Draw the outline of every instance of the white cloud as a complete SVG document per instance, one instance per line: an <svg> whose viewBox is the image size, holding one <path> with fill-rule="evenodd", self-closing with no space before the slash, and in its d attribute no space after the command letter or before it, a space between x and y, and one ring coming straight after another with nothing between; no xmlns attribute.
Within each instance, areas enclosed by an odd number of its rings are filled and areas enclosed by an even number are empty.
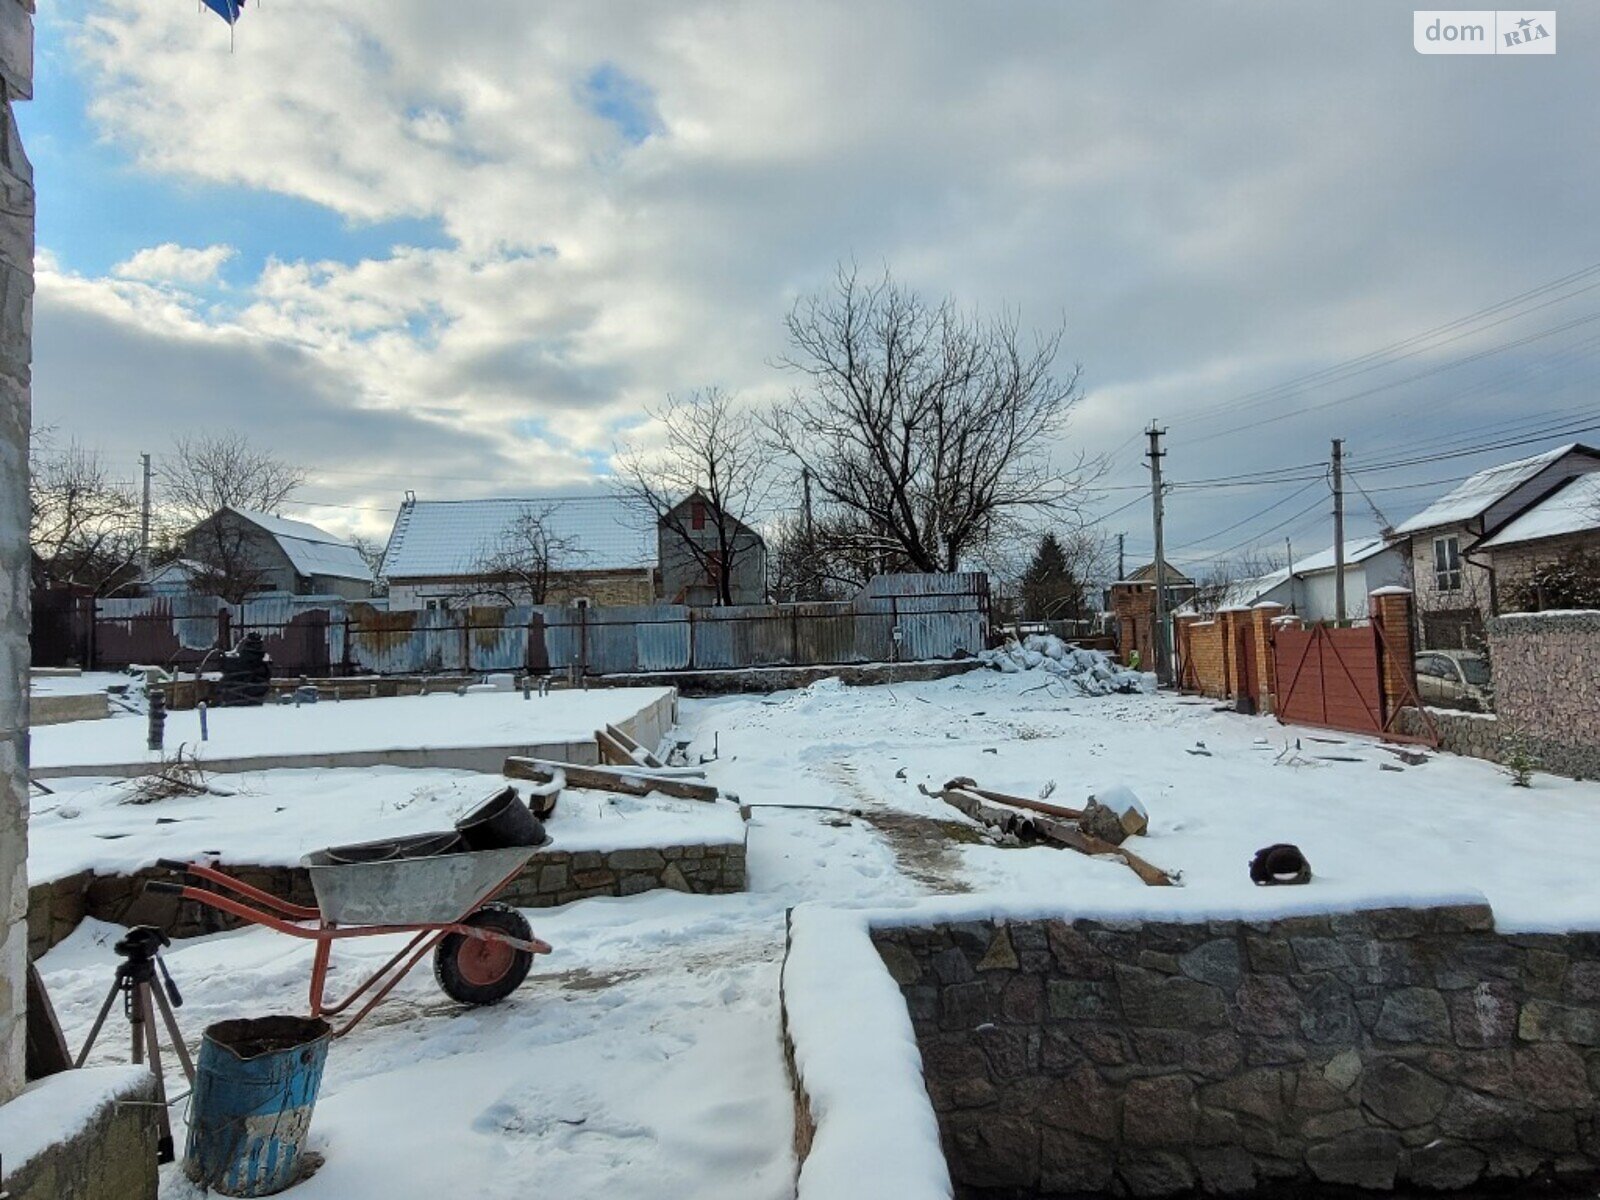
<svg viewBox="0 0 1600 1200"><path fill-rule="evenodd" d="M1587 209L1553 209L1551 197L1592 195L1595 166L1556 136L1529 139L1543 106L1594 98L1577 55L1490 77L1418 59L1385 5L1094 6L1018 0L1005 15L955 0L568 5L482 0L466 8L424 0L336 6L320 0L280 0L250 14L229 56L225 28L167 0L105 0L85 22L76 48L89 78L92 119L146 171L267 190L325 205L353 223L414 216L439 220L449 244L348 263L296 261L291 245L223 312L148 283L207 283L229 248L152 247L117 268L114 281L60 277L41 289L41 330L70 305L139 338L180 336L235 353L292 359L327 411L430 430L440 453L477 465L487 487L525 491L573 482L664 393L716 382L757 399L781 394L791 381L768 365L783 349L781 317L796 295L823 284L839 258L890 264L913 285L1068 328L1067 354L1083 360L1094 397L1079 426L1094 448L1115 446L1153 414L1168 419L1310 365L1359 352L1567 270L1587 234ZM585 85L601 67L622 74L622 99L650 98L649 136L637 142ZM1173 449L1175 473L1215 473L1223 464ZM1382 405L1370 439L1393 438L1406 414ZM1281 439L1248 448L1283 458ZM345 442L299 438L310 451Z"/></svg>
<svg viewBox="0 0 1600 1200"><path fill-rule="evenodd" d="M184 247L170 242L140 250L113 268L113 274L120 278L152 282L164 282L199 287L213 281L223 265L236 255L235 249L227 245L213 245L201 248Z"/></svg>

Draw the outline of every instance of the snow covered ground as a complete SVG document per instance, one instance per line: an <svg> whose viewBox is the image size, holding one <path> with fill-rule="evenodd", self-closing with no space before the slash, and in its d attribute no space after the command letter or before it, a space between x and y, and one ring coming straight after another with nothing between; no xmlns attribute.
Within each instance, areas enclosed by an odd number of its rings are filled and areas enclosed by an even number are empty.
<svg viewBox="0 0 1600 1200"><path fill-rule="evenodd" d="M134 676L124 673L102 672L87 672L74 675L30 675L30 692L36 696L59 696L91 694L108 691L113 688L132 689L139 686Z"/></svg>
<svg viewBox="0 0 1600 1200"><path fill-rule="evenodd" d="M212 759L348 751L490 746L588 740L599 727L626 719L670 693L664 688L619 688L553 692L524 700L520 693L439 694L304 705L281 704L252 708L212 708L207 715L209 741L201 742L198 710L171 712L167 718L166 744L174 750L180 742ZM121 719L113 723L75 722L34 730L31 759L38 768L136 762L147 759L145 722Z"/></svg>
<svg viewBox="0 0 1600 1200"><path fill-rule="evenodd" d="M1109 785L1129 785L1149 809L1152 833L1135 847L1148 860L1183 873L1185 887L1162 895L1163 906L1212 911L1260 903L1245 870L1254 850L1275 840L1299 843L1317 874L1294 902L1346 906L1363 898L1482 891L1505 929L1600 928L1600 785L1536 776L1532 790L1517 789L1491 764L1439 755L1410 768L1369 740L1218 712L1210 702L1150 695L1083 696L1045 672L1032 670L854 689L827 680L803 691L682 703L693 754L721 745L710 777L751 804L748 895L707 897L659 893L530 912L536 932L557 947L510 1002L491 1010L463 1011L443 1000L424 969L331 1055L311 1139L328 1163L292 1194L305 1200L392 1200L464 1194L489 1198L544 1194L780 1200L794 1194L791 1115L779 1037L777 982L786 907L805 901L883 909L955 892L967 906L1048 904L1059 910L1149 903L1152 895L1124 866L1054 849L989 846L955 811L917 791L963 774L999 790L1075 804ZM264 931L243 931L185 942L168 959L190 1002L179 1015L190 1038L221 1017L303 1009L309 950ZM73 1045L80 1041L110 978L109 930L84 927L41 964ZM76 836L49 828L36 853L59 867ZM361 942L341 951L345 981L385 951ZM194 1200L194 1191L170 1167L164 1176L164 1200ZM82 854L104 855L92 821L84 801ZM405 792L399 778L368 770L372 794ZM442 788L448 772L396 772ZM96 1057L114 1062L118 1045L107 1040Z"/></svg>
<svg viewBox="0 0 1600 1200"><path fill-rule="evenodd" d="M90 868L102 873L131 873L162 858L191 860L215 853L226 862L265 866L295 866L304 854L323 847L452 828L454 821L506 784L503 778L462 771L378 767L358 769L287 769L209 776L210 785L230 795L175 798L148 804L127 803L135 793L135 781L91 777L50 780L51 793L31 797L29 878L37 884ZM569 851L719 843L741 840L744 831L736 804L565 792L547 828L552 848Z"/></svg>

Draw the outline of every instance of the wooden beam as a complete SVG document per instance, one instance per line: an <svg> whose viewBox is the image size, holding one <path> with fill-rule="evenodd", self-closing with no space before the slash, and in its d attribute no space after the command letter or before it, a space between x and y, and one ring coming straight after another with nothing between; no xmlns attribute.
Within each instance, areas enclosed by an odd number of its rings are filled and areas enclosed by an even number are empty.
<svg viewBox="0 0 1600 1200"><path fill-rule="evenodd" d="M958 788L989 801L1067 820L1079 820L1083 815L1083 810L1050 804L1043 801L1013 796L979 787L968 777L959 777L945 784L946 789Z"/></svg>
<svg viewBox="0 0 1600 1200"><path fill-rule="evenodd" d="M1043 814L1027 815L991 801L970 788L949 787L933 793L918 785L925 795L935 796L983 824L1022 837L1037 838L1092 857L1105 855L1121 860L1148 886L1173 886L1177 881L1172 875L1129 851L1083 832L1071 821Z"/></svg>
<svg viewBox="0 0 1600 1200"><path fill-rule="evenodd" d="M29 961L26 980L26 1014L25 1073L27 1080L33 1081L71 1069L73 1060L42 979L35 965Z"/></svg>
<svg viewBox="0 0 1600 1200"><path fill-rule="evenodd" d="M679 798L713 802L721 796L717 787L676 777L659 776L646 771L574 764L548 760L512 756L505 759L501 773L508 778L548 783L558 770L564 774L567 788L604 791L636 796L646 796L655 792Z"/></svg>
<svg viewBox="0 0 1600 1200"><path fill-rule="evenodd" d="M661 768L666 765L625 731L615 725L607 724L604 731L621 746L630 756L630 760L638 765ZM642 762L635 756L642 756Z"/></svg>

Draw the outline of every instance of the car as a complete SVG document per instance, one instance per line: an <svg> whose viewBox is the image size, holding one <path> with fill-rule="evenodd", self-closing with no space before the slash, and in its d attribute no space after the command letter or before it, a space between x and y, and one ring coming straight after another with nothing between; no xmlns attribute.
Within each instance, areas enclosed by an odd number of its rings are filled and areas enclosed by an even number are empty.
<svg viewBox="0 0 1600 1200"><path fill-rule="evenodd" d="M1471 651L1432 650L1417 654L1415 664L1419 694L1424 704L1483 712L1491 710L1489 661L1482 655Z"/></svg>

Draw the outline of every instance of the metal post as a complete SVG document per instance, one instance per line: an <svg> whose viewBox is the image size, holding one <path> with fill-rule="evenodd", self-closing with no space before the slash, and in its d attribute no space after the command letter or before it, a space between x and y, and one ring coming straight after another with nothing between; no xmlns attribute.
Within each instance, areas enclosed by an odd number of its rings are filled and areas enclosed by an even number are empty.
<svg viewBox="0 0 1600 1200"><path fill-rule="evenodd" d="M1337 438L1332 440L1332 449L1333 531L1334 544L1336 620L1341 626L1347 618L1345 578L1344 517L1343 488L1343 440Z"/></svg>
<svg viewBox="0 0 1600 1200"><path fill-rule="evenodd" d="M1161 471L1161 460L1166 453L1160 449L1162 435L1167 431L1158 428L1153 420L1146 432L1150 442L1147 456L1150 460L1154 545L1154 622L1153 637L1158 681L1164 685L1171 685L1171 675L1167 645L1164 546L1164 507Z"/></svg>
<svg viewBox="0 0 1600 1200"><path fill-rule="evenodd" d="M140 562L141 575L147 578L151 568L150 548L152 463L150 453L141 453L142 475L142 492Z"/></svg>

